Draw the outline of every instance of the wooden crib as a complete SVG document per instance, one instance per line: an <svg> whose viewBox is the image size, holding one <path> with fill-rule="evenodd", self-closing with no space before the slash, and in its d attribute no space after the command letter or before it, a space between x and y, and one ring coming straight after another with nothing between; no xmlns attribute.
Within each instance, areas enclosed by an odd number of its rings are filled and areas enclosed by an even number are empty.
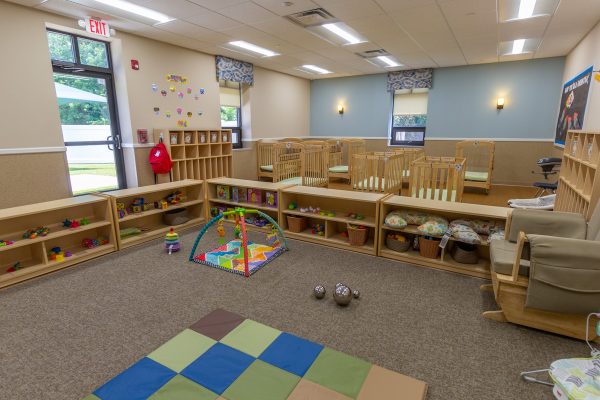
<svg viewBox="0 0 600 400"><path fill-rule="evenodd" d="M335 156L330 157L329 178L332 179L341 179L349 181L351 178L352 165L354 160L354 155L357 154L366 153L366 142L362 139L347 138L345 139L330 139L330 143L335 144L339 150Z"/></svg>
<svg viewBox="0 0 600 400"><path fill-rule="evenodd" d="M273 180L273 147L276 141L267 139L262 139L257 141L257 170L258 180L264 179L269 180Z"/></svg>
<svg viewBox="0 0 600 400"><path fill-rule="evenodd" d="M411 165L409 185L409 196L417 198L457 202L461 202L464 187L465 167L466 162L464 158L456 157L436 157L426 156L415 160Z"/></svg>
<svg viewBox="0 0 600 400"><path fill-rule="evenodd" d="M484 189L486 193L490 193L491 183L494 160L495 142L491 141L467 140L456 143L456 157L461 157L466 158L465 187L478 188Z"/></svg>
<svg viewBox="0 0 600 400"><path fill-rule="evenodd" d="M409 181L411 164L416 160L420 158L425 156L425 152L423 148L396 148L391 149L390 151L403 155L403 174L404 182L408 183Z"/></svg>
<svg viewBox="0 0 600 400"><path fill-rule="evenodd" d="M283 182L306 186L326 186L327 182L327 175L329 151L328 146L313 144L309 144L294 142L287 142L283 143L276 143L273 147L274 166L273 173L273 182Z"/></svg>
<svg viewBox="0 0 600 400"><path fill-rule="evenodd" d="M351 174L351 185L353 190L371 192L400 194L402 186L404 158L403 155L393 152L367 152L359 154L354 154L353 158Z"/></svg>

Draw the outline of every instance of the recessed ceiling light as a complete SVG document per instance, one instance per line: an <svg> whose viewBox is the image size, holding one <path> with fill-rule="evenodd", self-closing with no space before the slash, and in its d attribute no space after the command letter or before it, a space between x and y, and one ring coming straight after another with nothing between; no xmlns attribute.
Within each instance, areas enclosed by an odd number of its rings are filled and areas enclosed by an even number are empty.
<svg viewBox="0 0 600 400"><path fill-rule="evenodd" d="M228 43L230 44L230 45L238 47L249 51L263 55L265 57L270 57L275 56L280 54L270 50L253 44L248 42L242 41L233 41Z"/></svg>
<svg viewBox="0 0 600 400"><path fill-rule="evenodd" d="M399 63L387 56L379 56L376 58L386 64L386 67L397 67L402 65Z"/></svg>
<svg viewBox="0 0 600 400"><path fill-rule="evenodd" d="M164 14L145 7L140 6L123 0L93 0L99 3L119 9L127 12L147 18L155 21L158 23L164 23L169 22L175 20L175 19Z"/></svg>
<svg viewBox="0 0 600 400"><path fill-rule="evenodd" d="M363 43L367 41L361 38L350 29L346 24L339 22L336 23L327 23L320 26L324 28L345 40L347 45Z"/></svg>
<svg viewBox="0 0 600 400"><path fill-rule="evenodd" d="M332 73L332 71L313 65L305 64L307 65L302 65L301 68L314 72L321 74L328 74Z"/></svg>
<svg viewBox="0 0 600 400"><path fill-rule="evenodd" d="M520 3L519 8L518 15L517 19L524 19L531 18L533 15L534 9L536 4L536 0L521 0Z"/></svg>
<svg viewBox="0 0 600 400"><path fill-rule="evenodd" d="M518 39L513 41L512 51L511 54L522 54L525 42L525 39Z"/></svg>

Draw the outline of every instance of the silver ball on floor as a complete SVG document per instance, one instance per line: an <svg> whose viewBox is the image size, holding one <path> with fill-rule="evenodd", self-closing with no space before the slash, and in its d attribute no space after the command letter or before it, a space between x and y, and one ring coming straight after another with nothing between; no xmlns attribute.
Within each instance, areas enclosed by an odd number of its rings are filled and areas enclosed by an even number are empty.
<svg viewBox="0 0 600 400"><path fill-rule="evenodd" d="M340 282L338 282L338 284L337 282L335 286L336 288L342 286L346 286L346 285Z"/></svg>
<svg viewBox="0 0 600 400"><path fill-rule="evenodd" d="M359 299L360 295L360 291L358 290L354 290L353 292L353 296L355 299Z"/></svg>
<svg viewBox="0 0 600 400"><path fill-rule="evenodd" d="M337 286L333 294L333 297L336 303L341 306L346 306L351 302L352 298L352 292L350 288L346 286L342 285L338 286Z"/></svg>
<svg viewBox="0 0 600 400"><path fill-rule="evenodd" d="M321 299L325 297L326 291L325 287L321 285L316 285L313 291L314 295L317 299Z"/></svg>

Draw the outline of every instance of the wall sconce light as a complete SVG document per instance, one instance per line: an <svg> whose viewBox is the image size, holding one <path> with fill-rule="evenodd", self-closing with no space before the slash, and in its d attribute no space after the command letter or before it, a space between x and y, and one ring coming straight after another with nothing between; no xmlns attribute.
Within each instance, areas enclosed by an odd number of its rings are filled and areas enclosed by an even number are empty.
<svg viewBox="0 0 600 400"><path fill-rule="evenodd" d="M504 108L505 100L503 97L499 97L498 99L497 97L497 109L500 110Z"/></svg>
<svg viewBox="0 0 600 400"><path fill-rule="evenodd" d="M337 108L338 112L340 115L344 113L344 108L342 104L338 104Z"/></svg>

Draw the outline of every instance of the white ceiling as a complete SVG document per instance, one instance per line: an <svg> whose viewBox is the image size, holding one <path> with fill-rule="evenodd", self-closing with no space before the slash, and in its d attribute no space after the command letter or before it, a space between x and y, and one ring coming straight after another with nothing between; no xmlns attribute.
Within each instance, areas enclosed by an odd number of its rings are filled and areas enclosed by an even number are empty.
<svg viewBox="0 0 600 400"><path fill-rule="evenodd" d="M12 2L79 19L88 16L101 17L117 30L124 31L211 54L221 54L244 60L266 68L310 79L380 73L387 70L370 64L354 52L383 48L405 65L402 69L429 67L443 67L549 57L566 55L593 27L600 19L600 0L550 0L550 15L510 22L500 23L499 17L518 0L292 0L293 5L285 6L283 0L128 0L178 19L164 24L153 26L152 22L88 0L8 0ZM350 46L340 46L329 43L283 17L289 14L319 7L323 8L367 38L369 42ZM232 40L244 40L280 53L277 57L263 58L252 57L220 47ZM505 42L520 38L534 39L534 52L518 55L499 55L499 50L506 46ZM328 75L313 75L295 69L303 64L314 64L335 72Z"/></svg>

